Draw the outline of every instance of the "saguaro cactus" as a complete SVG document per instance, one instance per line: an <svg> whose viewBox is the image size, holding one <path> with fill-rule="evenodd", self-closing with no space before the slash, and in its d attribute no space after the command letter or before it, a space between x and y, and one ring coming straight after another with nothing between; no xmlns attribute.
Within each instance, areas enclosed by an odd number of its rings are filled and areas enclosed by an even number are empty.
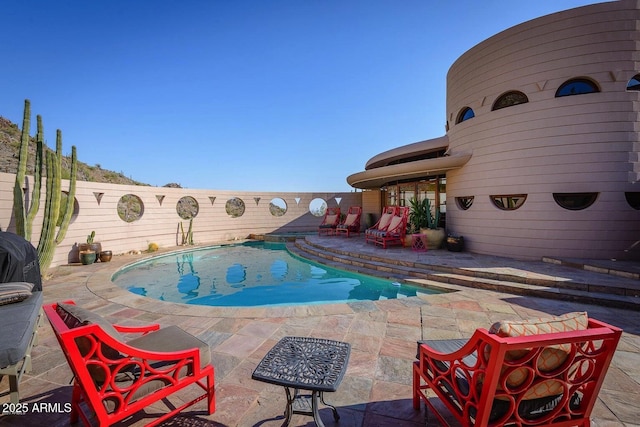
<svg viewBox="0 0 640 427"><path fill-rule="evenodd" d="M25 181L27 163L31 113L30 110L30 102L27 98L25 102L22 127L20 151L19 152L19 160L14 187L14 193L13 208L17 234L28 239L26 235L26 213L24 192L23 188Z"/></svg>
<svg viewBox="0 0 640 427"><path fill-rule="evenodd" d="M32 193L30 206L26 217L25 232L25 238L30 241L31 238L33 221L39 209L40 203L42 180L43 171L44 141L42 122L42 117L37 115L36 153L34 172L34 187Z"/></svg>
<svg viewBox="0 0 640 427"><path fill-rule="evenodd" d="M14 187L14 214L16 225L16 233L31 241L32 222L38 212L41 193L41 185L44 172L43 161L45 161L47 174L44 219L38 246L38 254L41 272L45 273L51 263L56 246L64 239L73 213L76 184L77 161L76 146L72 146L71 167L71 174L65 214L60 223L58 223L61 202L62 148L62 132L57 129L55 153L45 149L41 117L37 115L36 158L34 177L34 187L30 201L30 206L27 212L23 187L25 182L29 140L30 114L30 101L25 99L25 106L18 170ZM57 223L59 227L56 234Z"/></svg>
<svg viewBox="0 0 640 427"><path fill-rule="evenodd" d="M46 271L51 263L56 247L64 238L68 229L73 212L76 186L76 176L77 164L76 147L72 145L71 168L70 182L65 212L56 234L56 226L58 223L61 201L62 152L62 134L61 130L57 130L56 139L56 150L55 154L49 150L47 153L47 175L46 196L43 226L38 247L38 254L41 271Z"/></svg>

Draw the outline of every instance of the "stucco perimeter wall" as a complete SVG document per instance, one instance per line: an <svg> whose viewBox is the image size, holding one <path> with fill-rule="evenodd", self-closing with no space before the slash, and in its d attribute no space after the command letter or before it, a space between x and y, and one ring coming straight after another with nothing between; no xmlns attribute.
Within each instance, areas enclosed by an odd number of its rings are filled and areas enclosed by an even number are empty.
<svg viewBox="0 0 640 427"><path fill-rule="evenodd" d="M176 204L183 196L190 196L196 199L199 205L199 212L193 223L194 240L196 244L202 244L248 238L249 234L304 232L316 230L322 219L309 213L309 203L316 198L323 198L329 207L339 206L346 211L350 205L361 205L361 192L337 193L289 193L178 189L174 188L119 185L78 181L76 193L78 208L77 216L73 219L64 241L58 246L52 265L66 264L75 243L86 243L86 237L92 230L96 232L95 240L101 242L103 250L112 250L114 254L147 249L149 243L154 242L163 247L176 246L182 238L177 225L182 222L186 233L189 224L189 220L183 220L177 215ZM0 173L0 228L4 231L15 231L12 209L15 174ZM144 213L138 221L127 223L120 219L117 210L118 200L125 194L136 194L144 203ZM241 217L233 218L226 213L226 201L234 197L242 199L245 205L245 212ZM281 217L272 216L269 209L270 201L275 198L282 198L286 203L288 211ZM37 246L42 223L44 200L43 196L39 213L34 222L32 243ZM68 181L62 180L62 191L68 189ZM95 195L100 193L103 193L99 203ZM33 182L30 176L28 182Z"/></svg>
<svg viewBox="0 0 640 427"><path fill-rule="evenodd" d="M472 157L464 167L447 173L447 225L450 232L463 235L468 249L474 252L537 260L543 256L633 259L640 258L640 244L628 251L640 238L640 212L626 203L625 192L640 192L639 91L626 91L627 82L640 72L640 2L625 0L582 7L542 17L511 28L490 38L466 52L451 67L447 77L447 119L450 126L448 133L451 152L472 150ZM553 193L570 193L597 192L599 197L591 207L578 211L564 209L554 202ZM566 80L585 77L591 79L599 85L602 92L555 98L556 89ZM490 202L490 195L527 194L523 207L513 211L500 210ZM492 104L501 94L513 90L521 91L529 98L528 103L492 111ZM466 105L474 110L475 117L455 125L457 115ZM474 196L474 202L468 210L462 210L455 204L455 197Z"/></svg>

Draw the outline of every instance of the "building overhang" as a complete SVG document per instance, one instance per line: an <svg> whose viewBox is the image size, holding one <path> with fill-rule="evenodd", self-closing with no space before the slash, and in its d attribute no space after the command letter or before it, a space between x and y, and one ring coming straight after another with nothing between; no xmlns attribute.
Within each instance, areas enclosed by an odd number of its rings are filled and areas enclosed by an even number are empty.
<svg viewBox="0 0 640 427"><path fill-rule="evenodd" d="M414 143L395 148L378 154L370 159L365 166L365 170L368 170L385 166L394 163L401 163L403 159L426 155L447 149L449 144L447 135Z"/></svg>
<svg viewBox="0 0 640 427"><path fill-rule="evenodd" d="M449 170L456 169L467 163L472 156L472 152L460 152L449 154L443 157L440 157L378 167L353 174L347 177L348 184L355 188L366 189L372 189L379 188L390 182L401 180L415 179L442 174Z"/></svg>

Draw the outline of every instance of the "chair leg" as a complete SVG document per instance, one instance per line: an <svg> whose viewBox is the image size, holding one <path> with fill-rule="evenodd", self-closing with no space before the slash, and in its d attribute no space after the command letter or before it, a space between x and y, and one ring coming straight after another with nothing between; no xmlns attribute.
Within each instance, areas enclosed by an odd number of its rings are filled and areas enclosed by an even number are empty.
<svg viewBox="0 0 640 427"><path fill-rule="evenodd" d="M70 423L73 424L77 423L79 418L79 410L80 410L79 406L82 399L80 386L74 381L72 392L71 406L70 419Z"/></svg>
<svg viewBox="0 0 640 427"><path fill-rule="evenodd" d="M208 398L207 396L208 404L208 413L212 415L215 411L215 394L214 377L213 373L207 377L207 390Z"/></svg>

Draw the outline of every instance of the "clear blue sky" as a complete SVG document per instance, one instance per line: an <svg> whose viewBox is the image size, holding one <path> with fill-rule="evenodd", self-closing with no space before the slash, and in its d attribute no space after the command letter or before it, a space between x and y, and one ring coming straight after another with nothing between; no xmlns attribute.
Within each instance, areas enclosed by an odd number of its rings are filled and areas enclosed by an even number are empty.
<svg viewBox="0 0 640 427"><path fill-rule="evenodd" d="M65 155L76 144L80 161L121 172L137 180L159 186L174 181L188 188L270 191L351 191L344 178L363 169L367 160L383 150L444 135L446 72L456 59L473 46L500 31L539 16L587 4L594 1L568 0L517 2L510 0L263 0L134 0L2 0L1 51L2 56L0 114L21 126L24 99L31 99L34 135L36 113L43 116L47 144L55 146L55 129L62 129Z"/></svg>

